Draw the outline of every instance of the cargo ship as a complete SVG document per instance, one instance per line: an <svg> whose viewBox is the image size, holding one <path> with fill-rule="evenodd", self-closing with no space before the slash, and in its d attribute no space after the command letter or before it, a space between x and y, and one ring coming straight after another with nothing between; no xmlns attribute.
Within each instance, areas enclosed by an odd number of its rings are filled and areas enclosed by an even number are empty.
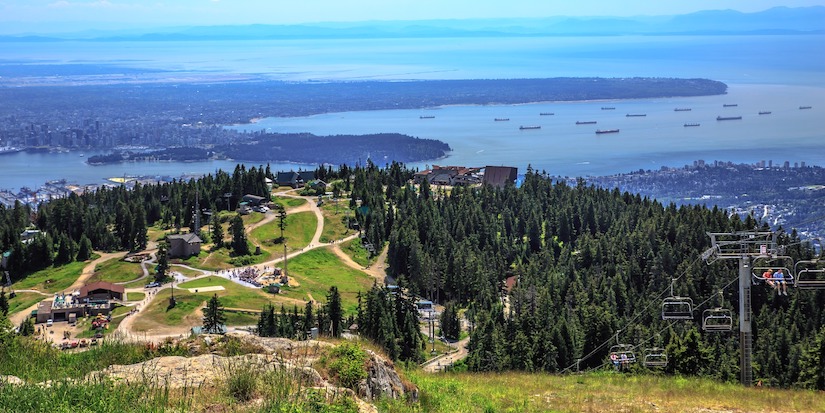
<svg viewBox="0 0 825 413"><path fill-rule="evenodd" d="M595 124L598 122L596 121L578 121L577 120L576 125L580 125Z"/></svg>
<svg viewBox="0 0 825 413"><path fill-rule="evenodd" d="M522 130L530 130L541 129L541 126L520 126L519 129Z"/></svg>
<svg viewBox="0 0 825 413"><path fill-rule="evenodd" d="M701 125L698 123L686 123L682 126L687 127L697 127Z"/></svg>
<svg viewBox="0 0 825 413"><path fill-rule="evenodd" d="M802 110L806 109L810 109L813 107L811 106L800 106L799 109Z"/></svg>
<svg viewBox="0 0 825 413"><path fill-rule="evenodd" d="M615 107L601 107L601 110L615 110Z"/></svg>
<svg viewBox="0 0 825 413"><path fill-rule="evenodd" d="M723 107L736 107L739 105L737 104L723 104Z"/></svg>
<svg viewBox="0 0 825 413"><path fill-rule="evenodd" d="M646 117L646 114L626 114L626 117Z"/></svg>
<svg viewBox="0 0 825 413"><path fill-rule="evenodd" d="M594 131L597 134L602 134L617 133L621 130L617 129L611 129L601 130L602 129Z"/></svg>
<svg viewBox="0 0 825 413"><path fill-rule="evenodd" d="M757 113L760 115L768 115L772 113L771 111L761 111Z"/></svg>
<svg viewBox="0 0 825 413"><path fill-rule="evenodd" d="M542 112L541 111L540 116L552 116L555 114L551 112Z"/></svg>
<svg viewBox="0 0 825 413"><path fill-rule="evenodd" d="M742 118L742 116L733 116L727 117L717 116L717 121L736 120L741 120Z"/></svg>
<svg viewBox="0 0 825 413"><path fill-rule="evenodd" d="M509 121L511 119L507 118L494 118L494 121L499 122L505 121Z"/></svg>
<svg viewBox="0 0 825 413"><path fill-rule="evenodd" d="M421 116L418 118L423 119L434 119L435 117L436 116L429 115L427 116Z"/></svg>
<svg viewBox="0 0 825 413"><path fill-rule="evenodd" d="M693 109L689 108L676 108L673 110L677 112L686 111L690 111Z"/></svg>

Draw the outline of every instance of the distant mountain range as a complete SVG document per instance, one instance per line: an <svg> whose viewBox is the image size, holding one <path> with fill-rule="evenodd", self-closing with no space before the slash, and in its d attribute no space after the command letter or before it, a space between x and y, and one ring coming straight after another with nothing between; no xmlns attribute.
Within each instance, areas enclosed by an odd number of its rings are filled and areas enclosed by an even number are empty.
<svg viewBox="0 0 825 413"><path fill-rule="evenodd" d="M778 7L756 13L746 13L730 10L703 11L684 15L667 16L611 17L554 17L546 18L390 21L288 25L205 26L173 28L147 33L96 32L41 36L35 35L0 36L0 41L45 41L68 40L123 41L173 41L285 39L362 38L416 38L500 36L562 36L567 35L586 36L639 35L739 35L764 34L825 34L825 6L799 8Z"/></svg>

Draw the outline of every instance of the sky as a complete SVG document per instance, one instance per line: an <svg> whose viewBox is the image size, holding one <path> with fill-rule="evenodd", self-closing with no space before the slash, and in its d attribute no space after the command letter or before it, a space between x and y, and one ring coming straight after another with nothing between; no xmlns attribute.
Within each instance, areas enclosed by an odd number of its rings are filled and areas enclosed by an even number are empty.
<svg viewBox="0 0 825 413"><path fill-rule="evenodd" d="M165 27L253 24L288 24L385 20L403 20L541 17L564 16L644 16L681 14L704 10L731 9L746 12L755 12L778 6L801 7L825 4L824 0L544 0L0 0L0 34L58 33L89 30L138 29Z"/></svg>

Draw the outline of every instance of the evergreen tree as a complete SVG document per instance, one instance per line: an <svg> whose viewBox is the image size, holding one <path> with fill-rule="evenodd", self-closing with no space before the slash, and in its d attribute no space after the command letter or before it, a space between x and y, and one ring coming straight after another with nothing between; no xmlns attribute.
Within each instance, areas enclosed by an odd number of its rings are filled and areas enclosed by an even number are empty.
<svg viewBox="0 0 825 413"><path fill-rule="evenodd" d="M241 256L250 254L250 250L247 241L243 220L240 214L237 214L233 219L231 225L231 230L233 239L232 242L232 247L235 255Z"/></svg>
<svg viewBox="0 0 825 413"><path fill-rule="evenodd" d="M331 324L331 332L333 337L341 337L342 328L341 324L343 320L343 313L340 293L339 292L337 286L331 286L327 295L326 312Z"/></svg>
<svg viewBox="0 0 825 413"><path fill-rule="evenodd" d="M21 336L29 336L33 335L35 331L34 322L31 317L26 317L21 323L18 329L18 334Z"/></svg>
<svg viewBox="0 0 825 413"><path fill-rule="evenodd" d="M169 269L169 263L168 256L167 247L166 243L160 243L157 254L157 264L156 268L155 281L159 283L163 283L167 278L167 273Z"/></svg>
<svg viewBox="0 0 825 413"><path fill-rule="evenodd" d="M440 322L442 333L447 340L456 341L460 338L460 323L457 310L452 302L446 305L440 317Z"/></svg>
<svg viewBox="0 0 825 413"><path fill-rule="evenodd" d="M91 258L93 251L93 247L90 239L84 234L83 234L80 239L77 252L76 259L78 261L85 261Z"/></svg>
<svg viewBox="0 0 825 413"><path fill-rule="evenodd" d="M210 224L211 226L211 233L215 249L223 248L224 243L224 231L221 223L217 213L213 213Z"/></svg>
<svg viewBox="0 0 825 413"><path fill-rule="evenodd" d="M8 298L7 298L5 290L3 289L4 290L0 290L0 313L4 316L8 315L9 305Z"/></svg>
<svg viewBox="0 0 825 413"><path fill-rule="evenodd" d="M808 343L800 361L800 367L799 384L806 388L820 390L825 390L825 328L823 326L813 340Z"/></svg>
<svg viewBox="0 0 825 413"><path fill-rule="evenodd" d="M214 294L212 298L208 302L206 308L204 309L203 326L204 332L211 333L221 333L226 321L224 311L216 294Z"/></svg>
<svg viewBox="0 0 825 413"><path fill-rule="evenodd" d="M315 326L315 317L313 313L313 303L310 301L308 301L305 306L305 310L303 319L302 330L302 334L306 335L309 334L310 329Z"/></svg>

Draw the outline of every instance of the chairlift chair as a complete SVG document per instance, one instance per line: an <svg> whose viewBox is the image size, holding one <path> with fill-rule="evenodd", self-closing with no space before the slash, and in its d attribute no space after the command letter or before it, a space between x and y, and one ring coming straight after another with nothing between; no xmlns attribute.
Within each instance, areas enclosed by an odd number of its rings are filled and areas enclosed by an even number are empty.
<svg viewBox="0 0 825 413"><path fill-rule="evenodd" d="M783 273L783 281L788 285L792 286L796 284L796 278L799 277L794 277L795 271L791 271L791 269L787 267L781 266L776 266L772 267L751 267L752 277L757 280L765 282L773 279L772 277L773 273L781 269ZM771 278L769 278L763 275L767 271L772 271Z"/></svg>
<svg viewBox="0 0 825 413"><path fill-rule="evenodd" d="M636 363L636 356L634 350L634 346L627 344L619 344L613 345L610 349L610 356L611 360L616 361L627 364L628 363Z"/></svg>
<svg viewBox="0 0 825 413"><path fill-rule="evenodd" d="M657 347L647 348L644 358L643 364L647 367L666 367L668 362L667 355L664 349Z"/></svg>
<svg viewBox="0 0 825 413"><path fill-rule="evenodd" d="M733 318L730 310L723 308L716 308L712 309L708 309L703 312L702 321L702 330L709 332L724 332L731 331L733 326Z"/></svg>
<svg viewBox="0 0 825 413"><path fill-rule="evenodd" d="M815 259L811 260L801 260L796 263L795 269L797 276L795 286L801 289L825 289L825 268L817 268L819 263L819 259Z"/></svg>
<svg viewBox="0 0 825 413"><path fill-rule="evenodd" d="M662 320L693 320L693 302L691 298L687 297L672 296L664 299L662 305Z"/></svg>

